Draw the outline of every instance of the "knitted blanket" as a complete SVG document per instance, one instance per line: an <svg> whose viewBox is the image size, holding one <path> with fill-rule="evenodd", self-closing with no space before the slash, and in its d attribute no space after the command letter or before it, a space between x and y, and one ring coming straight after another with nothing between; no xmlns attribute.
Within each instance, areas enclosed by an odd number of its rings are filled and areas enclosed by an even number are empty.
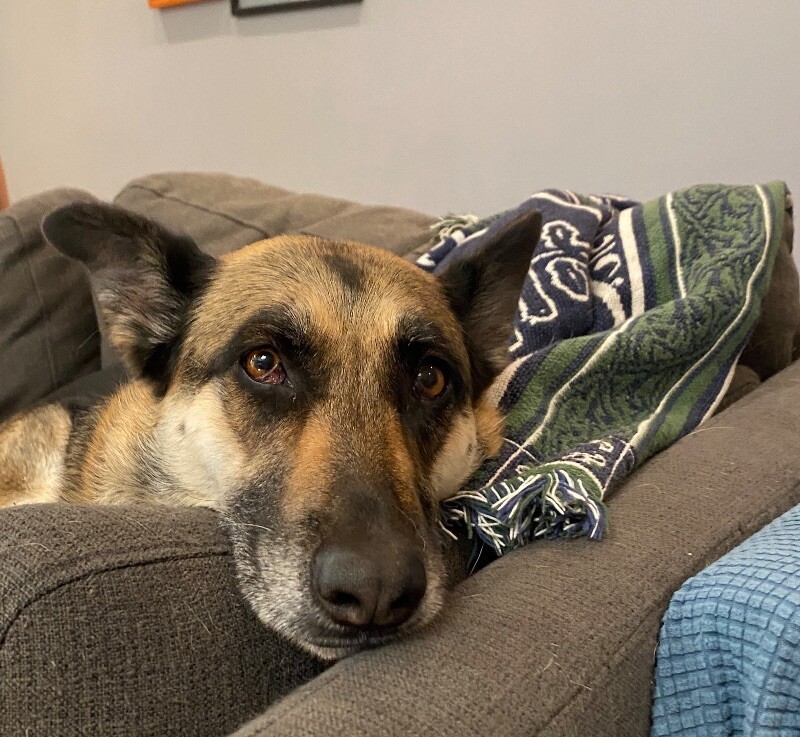
<svg viewBox="0 0 800 737"><path fill-rule="evenodd" d="M443 504L443 524L453 534L463 530L499 555L537 538L588 536L599 539L606 526L605 498L635 467L699 426L714 410L725 392L738 358L758 318L782 230L785 183L777 182L763 186L694 186L643 204L614 196L581 196L568 191L548 190L532 196L517 207L485 219L470 216L449 218L439 223L435 245L416 262L433 273L445 269L454 252L479 247L496 230L524 211L541 210L543 227L521 295L510 348L512 362L490 390L491 398L507 415L505 442L500 455L484 464L462 492Z"/></svg>

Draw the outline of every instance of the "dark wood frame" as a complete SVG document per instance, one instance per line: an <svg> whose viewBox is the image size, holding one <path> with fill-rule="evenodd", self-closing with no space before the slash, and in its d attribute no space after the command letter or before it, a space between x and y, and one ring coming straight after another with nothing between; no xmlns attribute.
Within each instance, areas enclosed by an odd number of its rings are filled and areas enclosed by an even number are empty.
<svg viewBox="0 0 800 737"><path fill-rule="evenodd" d="M234 16L242 17L266 13L280 12L288 10L295 10L349 4L361 2L361 0L298 0L294 2L282 2L262 7L254 7L242 8L239 4L239 0L231 0L231 10Z"/></svg>

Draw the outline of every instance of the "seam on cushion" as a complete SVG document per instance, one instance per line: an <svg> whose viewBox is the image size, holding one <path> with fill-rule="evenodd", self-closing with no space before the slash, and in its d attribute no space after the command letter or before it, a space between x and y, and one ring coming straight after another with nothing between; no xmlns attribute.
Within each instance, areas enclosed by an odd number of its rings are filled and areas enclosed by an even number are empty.
<svg viewBox="0 0 800 737"><path fill-rule="evenodd" d="M612 666L618 665L632 649L631 645L633 641L639 642L642 628L649 622L650 617L663 607L663 598L657 603L652 605L641 617L635 629L621 647L617 649L606 662L606 666L588 683L574 689L563 704L534 735L542 735L568 706L573 706L576 701L607 681L612 672ZM782 506L774 505L769 510L756 517L758 526L749 534L743 537L741 525L737 525L736 530L722 541L716 544L703 559L699 573L721 557L758 532L767 524L782 514ZM799 480L790 491L790 500L793 505L797 503L797 499L791 500L800 490ZM734 534L740 539L731 547L729 543ZM668 606L675 592L666 597ZM690 578L698 574L692 574L680 584L679 588ZM654 649L653 658L655 660L656 651Z"/></svg>
<svg viewBox="0 0 800 737"><path fill-rule="evenodd" d="M254 224L221 211L186 200L178 196L164 193L154 188L137 183L132 183L127 185L123 191L130 189L140 189L161 198L170 200L228 220L236 224L253 230L267 238L274 237L272 233ZM347 214L347 210L356 210L377 207L381 207L391 210L393 206L383 205L365 205L341 199L342 208L321 220L302 226L297 232L301 234L319 237L314 232L308 232L308 229L314 228L331 219ZM402 257L409 255L412 251L421 246L416 246L412 248L405 248L403 252L398 254ZM288 193L288 196L301 196L303 193ZM405 240L416 240L416 236ZM422 245L427 245L427 241Z"/></svg>
<svg viewBox="0 0 800 737"><path fill-rule="evenodd" d="M36 278L30 258L26 257L26 266L29 273L39 302L42 319L44 326L45 342L51 375L51 384L48 393L59 388L58 380L56 374L54 357L52 351L52 337L50 321L50 316L46 310L44 300ZM14 218L9 218L17 234L20 244L24 244L24 237L18 222Z"/></svg>
<svg viewBox="0 0 800 737"><path fill-rule="evenodd" d="M378 206L363 205L345 200L336 200L336 198L328 198L341 204L341 208L327 215L323 218L304 225L297 231L299 234L320 237L315 233L309 231L317 228L333 219L358 213L358 211L373 208Z"/></svg>
<svg viewBox="0 0 800 737"><path fill-rule="evenodd" d="M270 233L260 227L225 213L184 199L174 195L166 194L150 187L139 184L129 184L125 189L137 188L148 192L161 198L171 200L207 213L221 217L241 226L254 230L266 238L271 237Z"/></svg>
<svg viewBox="0 0 800 737"><path fill-rule="evenodd" d="M9 631L25 610L46 596L60 589L93 576L113 571L129 569L168 562L229 556L230 552L226 551L214 552L205 551L192 554L174 555L164 555L151 558L147 560L133 563L127 562L104 566L73 576L36 592L31 598L23 603L9 618L8 624L0 632L0 651L4 648Z"/></svg>

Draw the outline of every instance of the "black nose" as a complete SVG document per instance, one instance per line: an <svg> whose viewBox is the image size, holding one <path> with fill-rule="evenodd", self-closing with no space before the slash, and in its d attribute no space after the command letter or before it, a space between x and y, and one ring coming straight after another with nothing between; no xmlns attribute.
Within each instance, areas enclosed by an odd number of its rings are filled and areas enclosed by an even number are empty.
<svg viewBox="0 0 800 737"><path fill-rule="evenodd" d="M371 553L330 544L318 552L313 563L313 584L316 597L325 611L336 623L363 628L377 627L384 628L396 627L408 620L417 608L425 593L427 582L424 564L417 555L404 551L383 551Z"/></svg>

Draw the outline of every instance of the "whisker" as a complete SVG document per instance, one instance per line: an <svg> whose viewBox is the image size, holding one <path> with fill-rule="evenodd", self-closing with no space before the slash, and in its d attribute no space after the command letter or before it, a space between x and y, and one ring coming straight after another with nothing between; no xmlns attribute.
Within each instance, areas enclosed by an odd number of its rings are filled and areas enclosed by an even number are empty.
<svg viewBox="0 0 800 737"><path fill-rule="evenodd" d="M263 530L271 533L274 531L264 526L251 523L235 522L228 522L227 524L234 526L239 526L255 528Z"/></svg>
<svg viewBox="0 0 800 737"><path fill-rule="evenodd" d="M418 526L416 522L402 507L403 506L398 506L400 511L411 523L418 537L422 540L423 546L423 550L425 550L427 543L425 538L420 531Z"/></svg>
<svg viewBox="0 0 800 737"><path fill-rule="evenodd" d="M80 343L76 350L76 351L80 351L92 338L99 334L99 330L94 330L89 334L85 340Z"/></svg>

